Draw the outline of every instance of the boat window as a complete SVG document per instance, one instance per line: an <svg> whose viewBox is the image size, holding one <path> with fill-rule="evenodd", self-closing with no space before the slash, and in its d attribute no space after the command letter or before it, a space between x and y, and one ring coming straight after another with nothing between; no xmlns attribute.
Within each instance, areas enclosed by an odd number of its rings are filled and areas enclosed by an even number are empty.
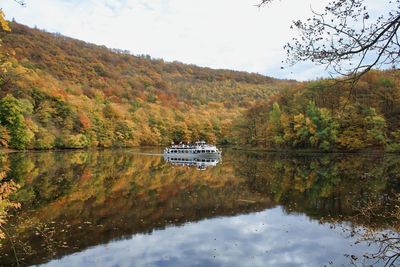
<svg viewBox="0 0 400 267"><path fill-rule="evenodd" d="M207 153L211 152L209 151L211 150L206 150Z"/></svg>
<svg viewBox="0 0 400 267"><path fill-rule="evenodd" d="M203 153L205 153L205 150L200 151Z"/></svg>

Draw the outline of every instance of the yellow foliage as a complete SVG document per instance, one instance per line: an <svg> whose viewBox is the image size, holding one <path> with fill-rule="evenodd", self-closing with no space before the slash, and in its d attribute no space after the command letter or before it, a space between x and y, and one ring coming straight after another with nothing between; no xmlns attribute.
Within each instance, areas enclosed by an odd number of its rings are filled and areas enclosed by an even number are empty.
<svg viewBox="0 0 400 267"><path fill-rule="evenodd" d="M2 30L7 31L11 31L11 29L8 24L8 23L5 18L5 15L2 9L0 9L0 26Z"/></svg>
<svg viewBox="0 0 400 267"><path fill-rule="evenodd" d="M302 127L303 127L304 117L304 115L300 113L301 114L295 115L294 116L294 120L295 124L294 125L294 129L296 130Z"/></svg>

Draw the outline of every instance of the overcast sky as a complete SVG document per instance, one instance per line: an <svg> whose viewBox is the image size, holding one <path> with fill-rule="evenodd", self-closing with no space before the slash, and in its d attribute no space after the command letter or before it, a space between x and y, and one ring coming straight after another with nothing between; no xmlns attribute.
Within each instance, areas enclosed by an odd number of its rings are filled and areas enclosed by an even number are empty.
<svg viewBox="0 0 400 267"><path fill-rule="evenodd" d="M322 10L329 0L289 0L277 1L261 9L255 6L259 0L203 0L199 1L187 0L26 0L27 6L22 8L12 0L2 0L0 6L5 12L8 19L15 18L17 22L54 32L58 32L64 35L113 48L128 50L133 54L146 54L169 61L177 61L215 68L222 68L255 72L274 77L304 80L326 76L323 68L307 63L299 64L291 68L280 69L285 58L283 46L296 34L288 28L293 20L310 17L311 7L315 10Z"/></svg>

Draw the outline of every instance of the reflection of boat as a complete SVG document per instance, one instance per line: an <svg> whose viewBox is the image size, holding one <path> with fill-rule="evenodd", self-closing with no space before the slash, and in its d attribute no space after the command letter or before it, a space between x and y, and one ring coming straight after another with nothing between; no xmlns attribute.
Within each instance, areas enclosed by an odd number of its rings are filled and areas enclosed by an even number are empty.
<svg viewBox="0 0 400 267"><path fill-rule="evenodd" d="M164 159L168 162L174 165L179 166L195 166L199 169L204 169L208 167L216 166L219 161L221 156L221 152L216 146L207 144L203 141L194 143L194 145L189 144L185 145L183 144L177 145L173 145L169 147L164 150Z"/></svg>
<svg viewBox="0 0 400 267"><path fill-rule="evenodd" d="M220 161L220 158L201 158L175 157L170 157L164 154L164 158L165 160L173 165L178 166L191 166L196 167L199 169L205 169L208 167L213 167L217 165Z"/></svg>
<svg viewBox="0 0 400 267"><path fill-rule="evenodd" d="M199 141L193 145L189 144L185 145L186 144L173 145L169 147L164 150L164 156L171 158L184 158L193 159L198 158L196 159L209 158L220 158L221 152L217 147L213 145L207 144L203 141Z"/></svg>

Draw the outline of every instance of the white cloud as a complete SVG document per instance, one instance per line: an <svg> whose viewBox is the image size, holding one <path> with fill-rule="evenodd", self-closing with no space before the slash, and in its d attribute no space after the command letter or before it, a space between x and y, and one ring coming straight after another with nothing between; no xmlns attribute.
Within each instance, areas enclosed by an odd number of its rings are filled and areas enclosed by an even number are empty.
<svg viewBox="0 0 400 267"><path fill-rule="evenodd" d="M260 9L255 6L259 0L207 0L199 1L177 0L155 0L151 1L139 0L28 0L27 8L21 8L11 0L0 3L9 18L15 17L16 21L32 26L36 25L51 32L59 32L65 35L113 48L130 50L134 54L147 54L170 61L175 60L215 68L224 68L256 72L281 78L309 79L322 76L323 72L318 68L308 68L309 64L297 67L296 72L279 69L285 56L282 46L293 37L289 27L292 20L310 17L310 5L316 10L321 10L328 0L294 0L276 1L271 5Z"/></svg>

